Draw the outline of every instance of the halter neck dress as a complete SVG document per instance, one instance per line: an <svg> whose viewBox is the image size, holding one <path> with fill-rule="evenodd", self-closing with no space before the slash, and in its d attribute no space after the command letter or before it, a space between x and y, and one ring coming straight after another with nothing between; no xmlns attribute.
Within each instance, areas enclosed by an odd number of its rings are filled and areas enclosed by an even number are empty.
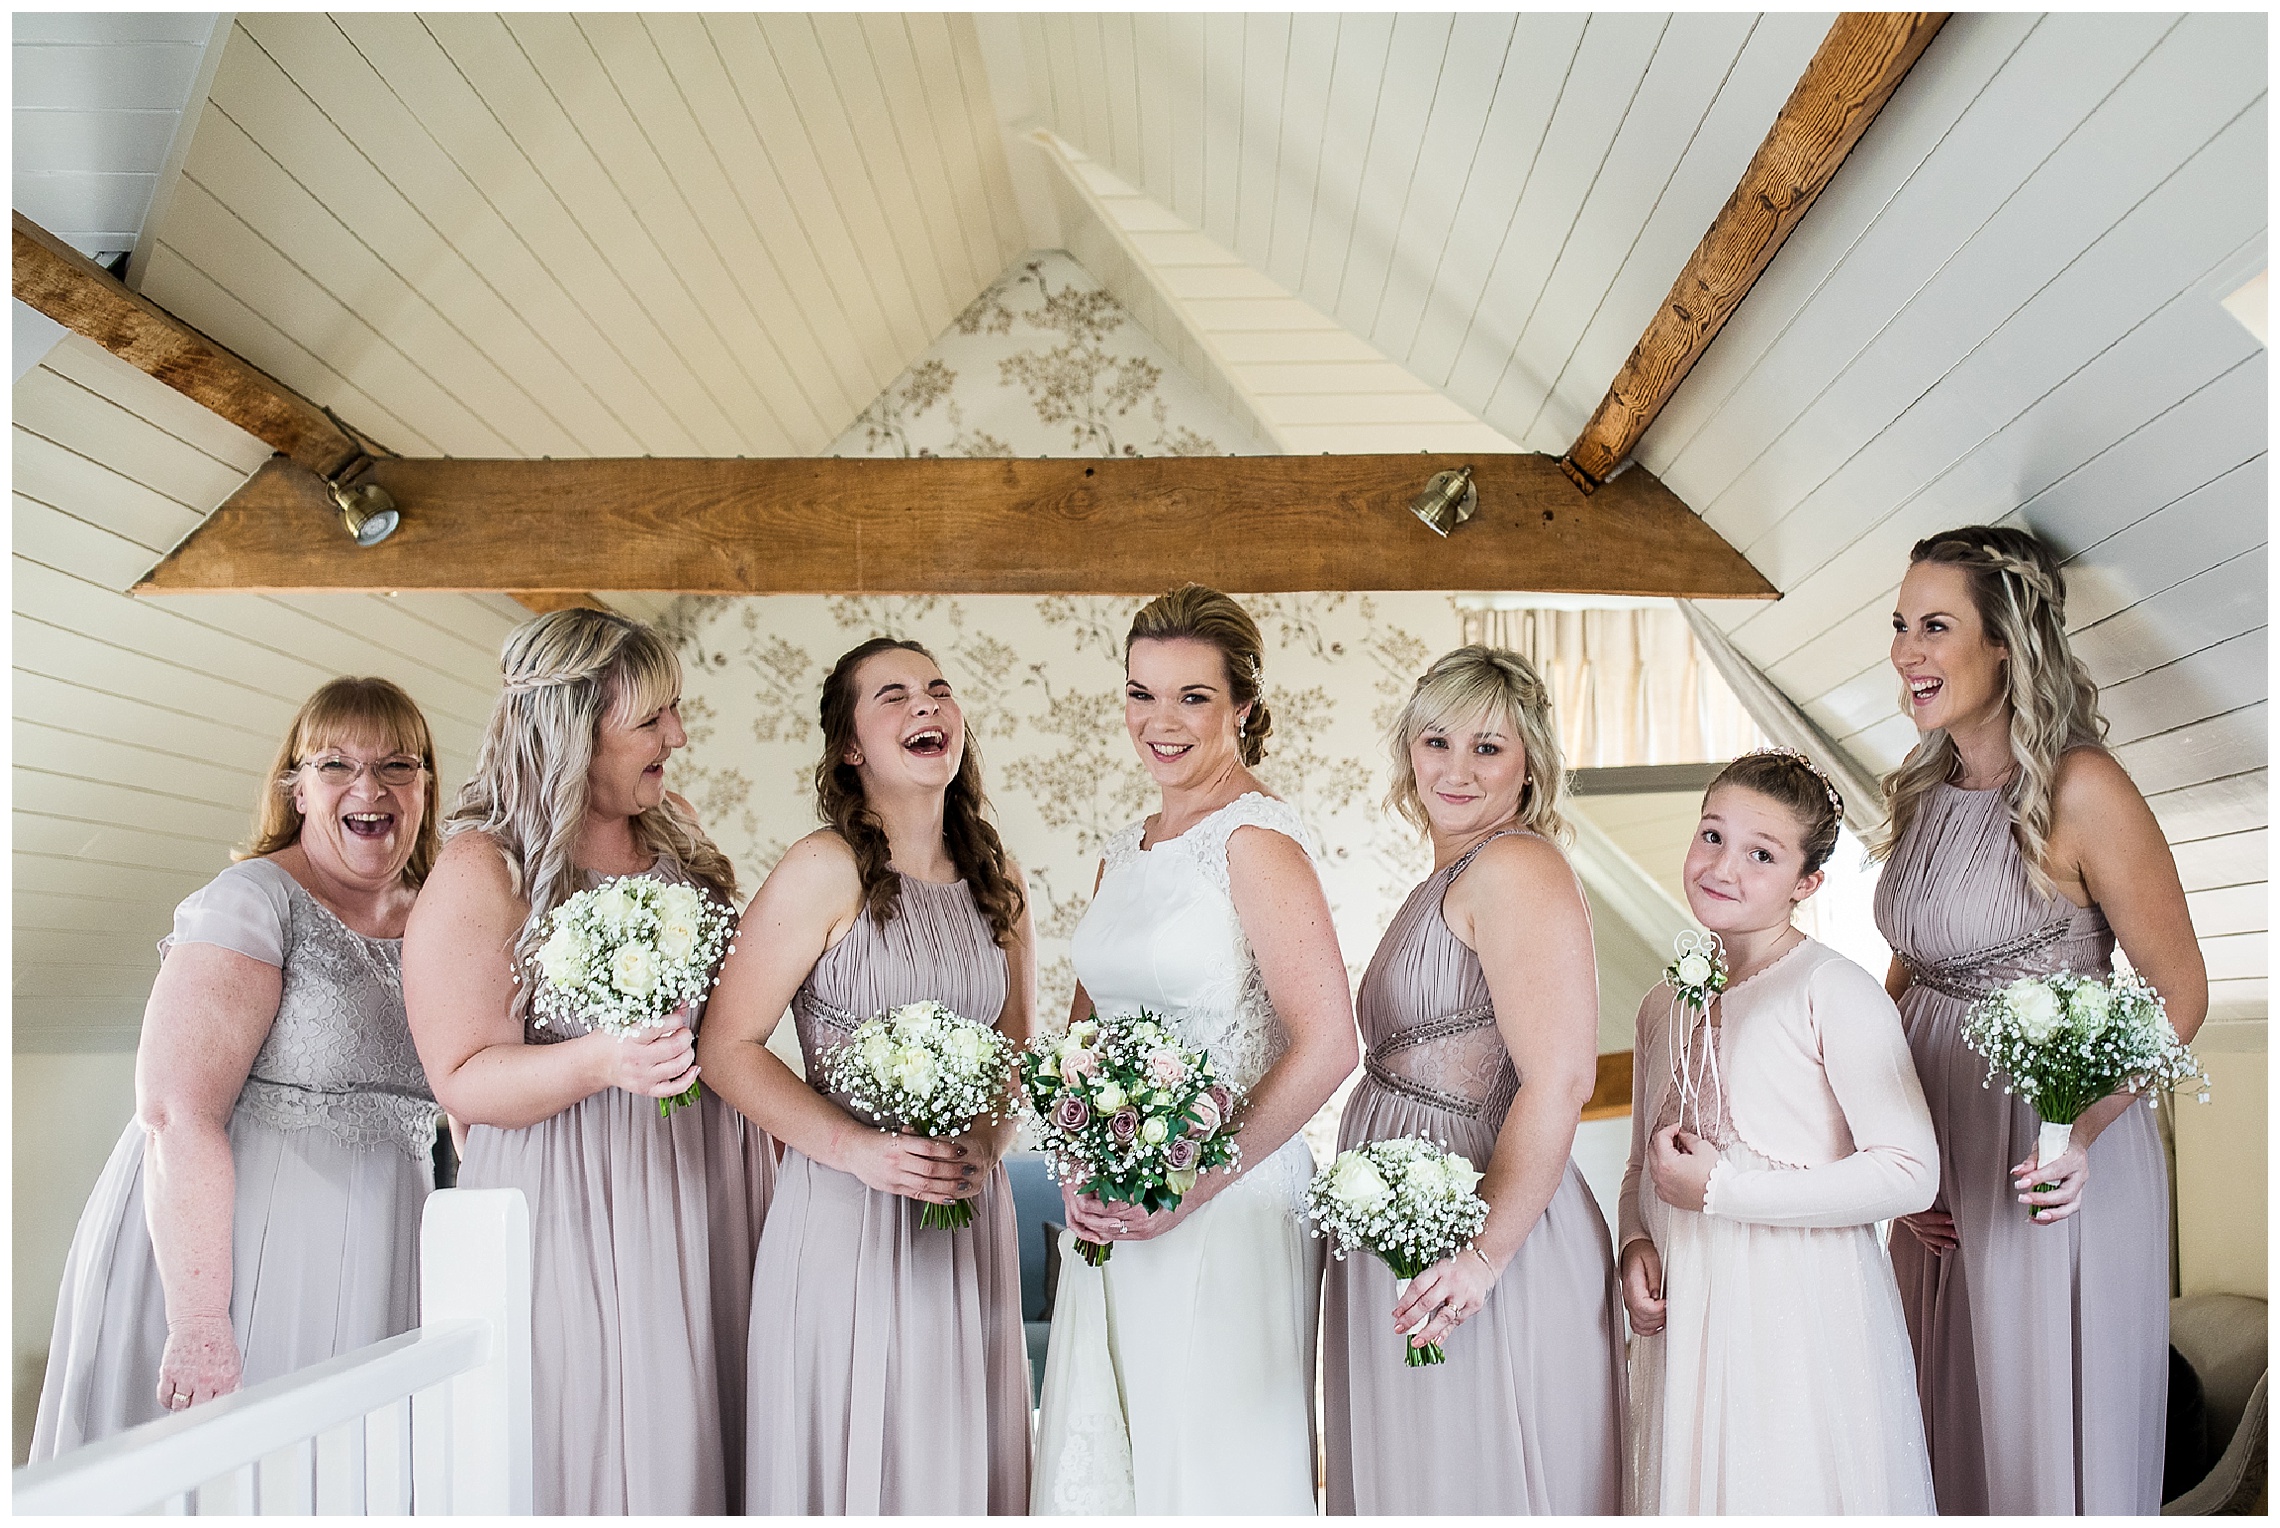
<svg viewBox="0 0 2280 1528"><path fill-rule="evenodd" d="M1621 1505L1624 1330L1608 1227L1572 1158L1552 1199L1478 1312L1444 1340L1445 1365L1407 1368L1390 1317L1397 1299L1394 1277L1380 1258L1358 1251L1328 1264L1322 1299L1328 1512L1332 1514L1615 1514ZM1486 1170L1508 1110L1524 1085L1501 1038L1480 958L1448 929L1442 900L1491 839L1435 872L1411 892L1382 939L1357 992L1357 1010L1367 1051L1364 1076L1345 1105L1339 1149L1402 1135L1432 1137Z"/></svg>
<svg viewBox="0 0 2280 1528"><path fill-rule="evenodd" d="M748 1506L753 1514L1018 1514L1026 1508L1029 1485L1029 1393L1014 1205L1004 1166L992 1169L965 1229L923 1228L924 1203L872 1189L855 1177L787 1149L750 1280ZM965 1017L995 1024L1010 990L1008 962L964 881L937 884L902 875L897 915L883 926L866 913L818 960L791 1005L808 1077L820 1080L824 1058L863 1018L888 1007L935 998Z"/></svg>
<svg viewBox="0 0 2280 1528"><path fill-rule="evenodd" d="M657 1100L610 1086L525 1129L471 1126L460 1186L519 1188L530 1206L532 1259L533 1505L539 1515L710 1514L741 1510L746 1299L751 1266L774 1169L772 1141L713 1093L660 1119ZM526 1021L525 1043L550 1045L588 1032L576 1018ZM688 879L662 867L649 873L661 881Z"/></svg>
<svg viewBox="0 0 2280 1528"><path fill-rule="evenodd" d="M2006 793L1939 784L1927 794L1881 876L1875 899L1877 923L1911 975L1899 1006L1938 1137L1942 1183L1934 1207L1954 1216L1958 1247L1937 1257L1899 1227L1890 1241L1913 1345L1939 1509L1943 1514L2150 1514L2160 1510L2168 1397L2169 1195L2164 1152L2149 1108L2129 1108L2093 1143L2081 1210L2057 1224L2032 1224L2013 1190L2010 1168L2034 1152L2039 1122L2028 1104L1985 1084L1986 1063L1961 1042L1959 1022L1980 996L2025 974L2108 972L2115 940L2101 911L2034 888L2015 838Z"/></svg>

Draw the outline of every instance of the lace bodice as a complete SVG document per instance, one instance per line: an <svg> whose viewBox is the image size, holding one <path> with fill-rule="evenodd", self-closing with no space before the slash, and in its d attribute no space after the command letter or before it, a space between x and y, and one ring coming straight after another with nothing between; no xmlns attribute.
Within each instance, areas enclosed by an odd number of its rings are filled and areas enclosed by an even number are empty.
<svg viewBox="0 0 2280 1528"><path fill-rule="evenodd" d="M1220 1079L1247 1092L1288 1048L1288 1035L1273 1007L1232 901L1226 846L1236 828L1264 827L1293 839L1313 860L1314 848L1298 814L1287 802L1248 792L1174 838L1143 850L1144 823L1131 824L1107 843L1100 887L1071 940L1077 975L1098 1012L1109 1016L1145 1008L1170 1024L1186 1044L1209 1051Z"/></svg>
<svg viewBox="0 0 2280 1528"><path fill-rule="evenodd" d="M425 1160L433 1149L438 1112L408 1030L400 977L401 940L366 937L351 929L273 861L255 858L232 866L177 908L174 932L159 943L162 956L177 942L212 943L282 968L280 1003L235 1109L277 1129L319 1128L356 1147L393 1147L414 1160Z"/></svg>

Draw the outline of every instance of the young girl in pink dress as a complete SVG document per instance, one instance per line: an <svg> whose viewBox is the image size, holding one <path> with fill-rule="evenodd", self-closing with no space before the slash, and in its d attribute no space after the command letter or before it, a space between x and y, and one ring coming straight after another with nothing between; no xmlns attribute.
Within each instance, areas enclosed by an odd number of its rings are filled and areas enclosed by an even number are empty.
<svg viewBox="0 0 2280 1528"><path fill-rule="evenodd" d="M1799 755L1768 751L1739 758L1712 782L1682 877L1693 915L1721 941L1727 982L1703 1004L1666 981L1648 994L1638 1015L1631 1154L1620 1207L1622 1288L1633 1329L1627 1511L1658 1514L1763 1513L1929 1514L1933 1509L1930 1471L1897 1285L1875 1222L1924 1209L1938 1184L1934 1132L1895 1007L1873 975L1793 927L1792 909L1816 891L1838 836L1841 802L1825 778ZM1702 966L1679 969L1700 995Z"/></svg>

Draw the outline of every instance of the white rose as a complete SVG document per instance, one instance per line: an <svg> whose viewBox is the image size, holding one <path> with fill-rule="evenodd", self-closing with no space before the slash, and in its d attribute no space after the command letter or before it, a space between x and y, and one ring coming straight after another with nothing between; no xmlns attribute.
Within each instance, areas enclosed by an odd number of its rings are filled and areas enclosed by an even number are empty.
<svg viewBox="0 0 2280 1528"><path fill-rule="evenodd" d="M622 886L614 884L597 890L590 905L592 916L603 927L613 930L622 929L634 914L636 903Z"/></svg>
<svg viewBox="0 0 2280 1528"><path fill-rule="evenodd" d="M1112 1113L1123 1107L1127 1101L1127 1096L1121 1087L1113 1080L1104 1080L1094 1094L1094 1100L1097 1108L1106 1113Z"/></svg>
<svg viewBox="0 0 2280 1528"><path fill-rule="evenodd" d="M632 996L645 995L655 987L658 975L655 957L649 949L639 945L627 945L618 951L612 962L611 974L613 986L619 991Z"/></svg>
<svg viewBox="0 0 2280 1528"><path fill-rule="evenodd" d="M875 1030L864 1037L859 1047L858 1055L866 1071L875 1077L885 1077L895 1058L895 1049L891 1040L885 1033Z"/></svg>
<svg viewBox="0 0 2280 1528"><path fill-rule="evenodd" d="M669 920L677 919L693 923L700 917L703 903L699 893L691 886L675 884L663 887L657 897L658 908L661 916Z"/></svg>
<svg viewBox="0 0 2280 1528"><path fill-rule="evenodd" d="M1691 954L1682 958L1677 965L1678 978L1681 984L1698 988L1708 981L1712 969L1709 960L1701 954Z"/></svg>
<svg viewBox="0 0 2280 1528"><path fill-rule="evenodd" d="M2069 1008L2074 1022L2087 1036L2094 1037L2104 1032L2112 1018L2113 1000L2111 993L2102 984L2087 982L2076 988L2069 1001Z"/></svg>
<svg viewBox="0 0 2280 1528"><path fill-rule="evenodd" d="M2031 1042L2038 1044L2048 1041L2063 1025L2064 1013L2055 994L2039 979L2023 978L2010 984L2005 990L2006 999L2024 1036Z"/></svg>
<svg viewBox="0 0 2280 1528"><path fill-rule="evenodd" d="M1146 1144L1153 1146L1162 1144L1168 1136L1168 1128L1163 1118L1159 1116L1151 1116L1143 1121L1139 1131L1140 1139Z"/></svg>
<svg viewBox="0 0 2280 1528"><path fill-rule="evenodd" d="M1446 1193L1447 1179L1440 1163L1431 1157L1421 1155L1411 1160L1403 1170L1403 1181L1409 1191L1420 1198L1435 1199L1442 1197Z"/></svg>
<svg viewBox="0 0 2280 1528"><path fill-rule="evenodd" d="M697 930L692 920L674 915L667 915L655 939L658 954L666 961L676 963L687 960L693 951L697 940Z"/></svg>
<svg viewBox="0 0 2280 1528"><path fill-rule="evenodd" d="M929 1097L934 1090L938 1079L938 1067L932 1054L923 1048L911 1047L898 1050L893 1065L893 1077L898 1084L913 1096L922 1099Z"/></svg>
<svg viewBox="0 0 2280 1528"><path fill-rule="evenodd" d="M1483 1175L1463 1157L1450 1153L1440 1164L1441 1172L1448 1189L1453 1195L1462 1196L1472 1194Z"/></svg>
<svg viewBox="0 0 2280 1528"><path fill-rule="evenodd" d="M564 926L555 929L539 950L537 958L545 979L556 986L567 985L576 979L583 964L582 942L572 927Z"/></svg>
<svg viewBox="0 0 2280 1528"><path fill-rule="evenodd" d="M1392 1191L1371 1162L1357 1152L1348 1152L1337 1158L1330 1171L1329 1191L1336 1201L1351 1208L1364 1209L1383 1201Z"/></svg>
<svg viewBox="0 0 2280 1528"><path fill-rule="evenodd" d="M961 1025L954 1028L947 1038L945 1048L952 1058L969 1068L979 1063L987 1053L987 1043L981 1032L974 1027Z"/></svg>

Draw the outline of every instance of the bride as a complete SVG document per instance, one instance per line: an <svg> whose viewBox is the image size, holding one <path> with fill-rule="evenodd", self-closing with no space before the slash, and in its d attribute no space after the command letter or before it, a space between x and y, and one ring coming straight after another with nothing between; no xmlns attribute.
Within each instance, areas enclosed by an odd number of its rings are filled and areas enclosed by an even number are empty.
<svg viewBox="0 0 2280 1528"><path fill-rule="evenodd" d="M1111 1259L1095 1270L1064 1244L1043 1393L1032 1495L1033 1513L1315 1513L1312 1391L1319 1256L1304 1227L1300 1203L1314 1163L1298 1132L1357 1063L1358 1047L1347 977L1301 822L1290 805L1263 792L1252 773L1272 726L1261 698L1260 637L1253 619L1229 596L1192 584L1152 601L1137 614L1127 641L1126 725L1162 794L1161 810L1108 842L1093 902L1072 938L1078 984L1071 1019L1149 1009L1211 1055L1220 1078L1248 1093L1240 1118L1240 1174L1206 1173L1174 1211L1152 1213L1063 1191L1069 1232L1114 1247Z"/></svg>

